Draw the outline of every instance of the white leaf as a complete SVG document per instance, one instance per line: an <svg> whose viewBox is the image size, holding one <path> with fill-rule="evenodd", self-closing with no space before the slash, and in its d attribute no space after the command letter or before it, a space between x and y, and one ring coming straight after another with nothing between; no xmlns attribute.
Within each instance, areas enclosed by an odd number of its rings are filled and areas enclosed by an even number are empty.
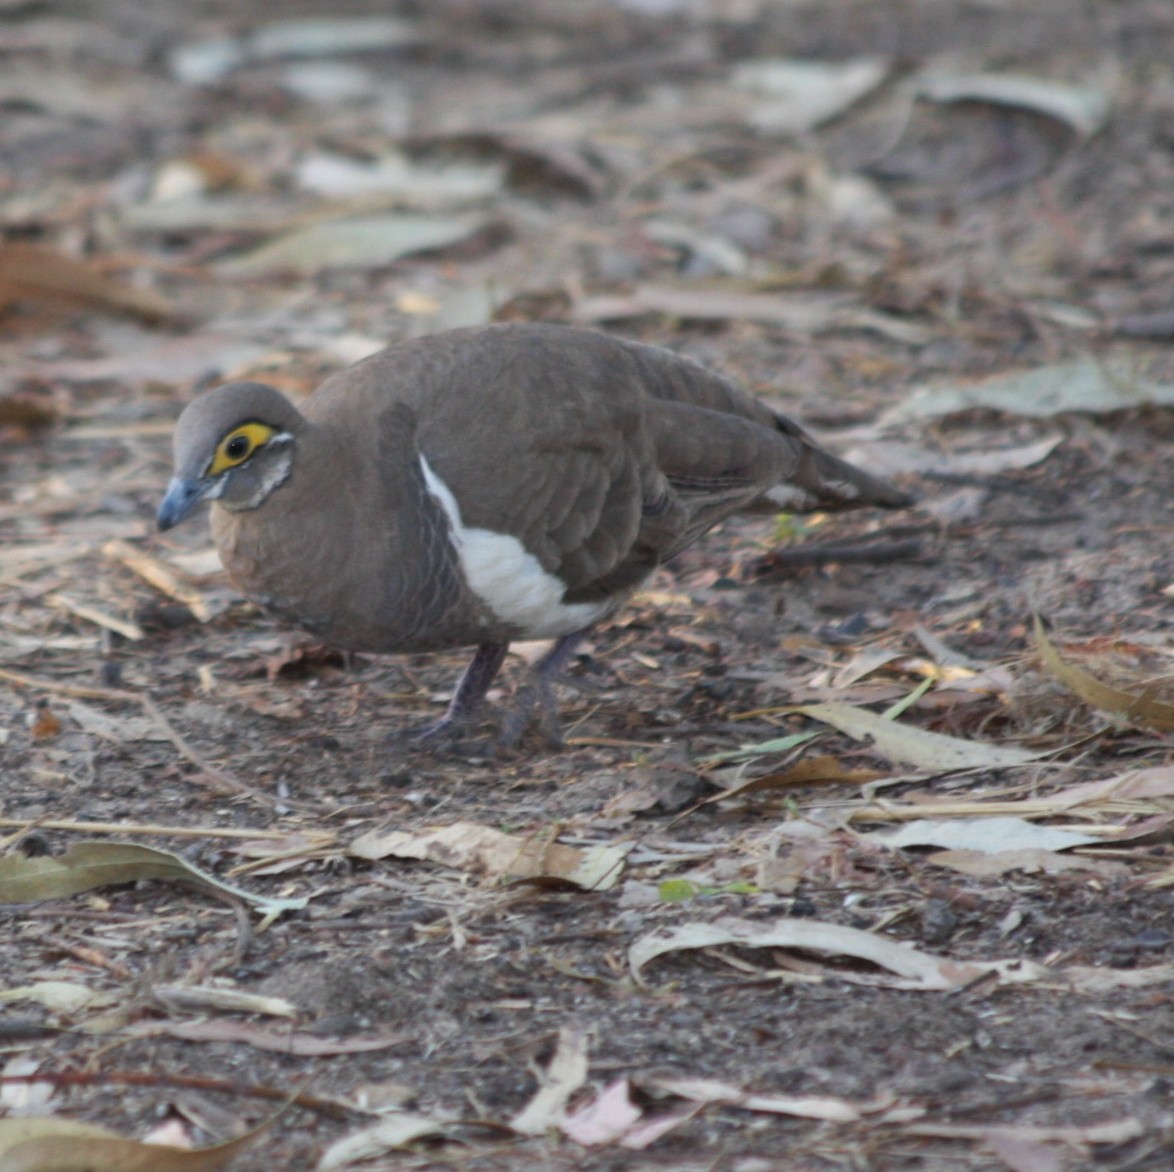
<svg viewBox="0 0 1174 1172"><path fill-rule="evenodd" d="M1033 849L1049 851L1058 851L1077 846L1100 844L1102 839L1035 824L1016 817L979 817L966 819L931 820L921 819L904 824L897 830L867 834L860 836L893 849L918 846L935 846L953 850L971 850L989 854Z"/></svg>
<svg viewBox="0 0 1174 1172"><path fill-rule="evenodd" d="M830 725L858 741L871 740L873 749L888 760L915 767L937 771L971 768L1003 768L1021 765L1039 758L1042 754L947 736L889 720L869 711L845 704L825 703L797 707L794 711Z"/></svg>

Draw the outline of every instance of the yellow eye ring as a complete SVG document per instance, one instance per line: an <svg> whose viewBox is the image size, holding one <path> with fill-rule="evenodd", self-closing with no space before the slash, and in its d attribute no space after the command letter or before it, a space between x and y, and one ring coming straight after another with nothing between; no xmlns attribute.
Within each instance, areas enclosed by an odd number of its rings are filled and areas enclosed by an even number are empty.
<svg viewBox="0 0 1174 1172"><path fill-rule="evenodd" d="M223 437L217 446L208 474L214 476L242 464L259 448L268 442L275 433L276 429L258 422L249 422L235 428Z"/></svg>

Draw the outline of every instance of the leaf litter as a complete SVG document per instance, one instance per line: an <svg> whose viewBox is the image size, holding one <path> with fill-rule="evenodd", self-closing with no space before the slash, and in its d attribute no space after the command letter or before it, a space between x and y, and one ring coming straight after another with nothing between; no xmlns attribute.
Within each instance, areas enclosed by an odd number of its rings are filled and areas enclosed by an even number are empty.
<svg viewBox="0 0 1174 1172"><path fill-rule="evenodd" d="M142 28L17 9L7 23L17 105L0 130L8 162L0 211L10 244L38 251L0 319L0 748L8 858L57 860L74 835L150 836L269 896L311 898L253 935L219 905L154 883L7 905L6 1044L91 1082L46 1082L56 1110L155 1137L175 1070L248 1071L278 1097L308 1077L348 1108L274 1130L257 1159L276 1167L381 1160L404 1145L461 1143L460 1158L544 1166L580 1156L566 1129L507 1130L549 1084L547 1119L577 1119L601 1148L648 1149L663 1164L713 1142L735 1159L811 1160L826 1140L838 1161L984 1163L1091 1153L1144 1163L1170 1133L1152 1075L1169 986L1169 748L1160 723L1169 596L1165 264L1169 240L1152 166L1161 87L1104 85L1105 24L1043 27L1023 4L970 7L964 70L948 4L931 28L888 0L876 12L904 43L900 64L876 59L872 24L838 5L706 14L627 4L572 17L527 0L516 23L420 13L396 23L211 21L160 3ZM263 377L296 393L387 340L500 315L579 318L682 351L779 400L837 448L888 461L922 493L915 543L878 569L888 530L865 516L836 519L836 544L760 578L746 555L823 534L756 521L730 523L661 574L620 623L601 627L571 671L573 735L563 756L460 761L407 753L391 734L452 677L447 656L343 661L281 651L279 629L226 589L197 529L161 546L149 533L175 413L197 388L221 377ZM243 1130L248 1096L225 1080L175 1104L194 1143ZM893 972L812 927L827 949L745 942L785 920L864 932ZM648 961L642 991L625 961L632 944L696 923L735 937ZM1144 37L1109 39L1117 76L1148 76L1170 47L1150 12ZM1009 990L1003 971L916 997L883 982L934 979L1003 961L1042 976ZM386 1082L389 1066L407 1089L348 1152L330 1147L373 1122L355 1087ZM323 247L238 278L231 267L317 230ZM381 251L331 252L356 219L391 226ZM1055 663L1025 659L1033 607L1055 622ZM945 826L958 846L883 846L868 836ZM456 234L429 253L403 231L425 212ZM984 852L1005 818L1025 842L1082 844ZM347 853L367 835L406 844L408 856ZM1090 1091L1087 1054L1130 1069ZM1108 96L1135 133L1097 136ZM560 1079L551 1044L581 1036ZM280 820L245 819L242 793ZM1131 0L1112 19L1142 18Z"/></svg>

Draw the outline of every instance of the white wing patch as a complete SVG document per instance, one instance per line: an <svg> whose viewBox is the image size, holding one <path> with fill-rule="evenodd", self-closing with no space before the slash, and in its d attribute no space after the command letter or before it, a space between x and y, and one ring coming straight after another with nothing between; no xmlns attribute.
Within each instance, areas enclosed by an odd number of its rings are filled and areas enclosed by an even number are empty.
<svg viewBox="0 0 1174 1172"><path fill-rule="evenodd" d="M464 527L455 496L421 454L420 465L429 490L444 510L450 522L452 539L468 586L502 622L516 627L528 639L554 638L582 630L614 609L611 602L569 604L562 602L565 586L557 577L547 572L533 554L529 553L516 537L486 529Z"/></svg>
<svg viewBox="0 0 1174 1172"><path fill-rule="evenodd" d="M766 498L783 510L792 510L803 511L809 509L812 503L812 496L804 490L794 485L783 483L773 487L766 492Z"/></svg>

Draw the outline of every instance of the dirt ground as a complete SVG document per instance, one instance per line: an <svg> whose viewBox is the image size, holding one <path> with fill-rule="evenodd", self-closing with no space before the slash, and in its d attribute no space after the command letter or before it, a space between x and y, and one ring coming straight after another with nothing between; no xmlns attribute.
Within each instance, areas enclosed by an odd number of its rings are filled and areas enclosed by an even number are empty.
<svg viewBox="0 0 1174 1172"><path fill-rule="evenodd" d="M1174 308L1174 8L1160 1L675 0L288 4L13 2L0 4L0 766L1 864L26 868L94 838L166 850L248 895L159 881L33 891L0 867L0 1121L51 1116L197 1148L232 1139L280 1111L231 1168L717 1169L722 1171L1174 1168L1174 515ZM161 537L153 531L175 416L197 389L228 377L262 377L294 395L389 340L494 318L566 320L667 346L723 371L805 421L831 446L891 472L920 498L905 514L740 520L721 526L663 570L575 659L561 696L568 746L495 752L491 732L526 670L514 656L475 743L430 750L401 735L439 711L464 654L342 658L245 603L216 568L204 519ZM856 64L875 81L818 116L784 107L784 75L747 68L785 60ZM382 257L294 234L381 214L417 244ZM874 715L903 700L896 746L792 708L824 703ZM992 377L1034 371L1065 395L1090 378L1094 399L1043 404L1031 387L984 399ZM916 729L965 742L976 757L933 765ZM894 829L949 821L957 839L886 844ZM347 15L395 18L332 52ZM1057 88L985 90L974 75L1031 78ZM269 37L272 21L324 15L326 28ZM925 387L965 393L941 411L926 406ZM1041 615L1057 660L1040 651L1032 616ZM93 1146L89 1168L131 1167ZM256 899L305 900L266 917ZM19 1168L76 1167L25 1154ZM573 869L611 859L593 883Z"/></svg>

